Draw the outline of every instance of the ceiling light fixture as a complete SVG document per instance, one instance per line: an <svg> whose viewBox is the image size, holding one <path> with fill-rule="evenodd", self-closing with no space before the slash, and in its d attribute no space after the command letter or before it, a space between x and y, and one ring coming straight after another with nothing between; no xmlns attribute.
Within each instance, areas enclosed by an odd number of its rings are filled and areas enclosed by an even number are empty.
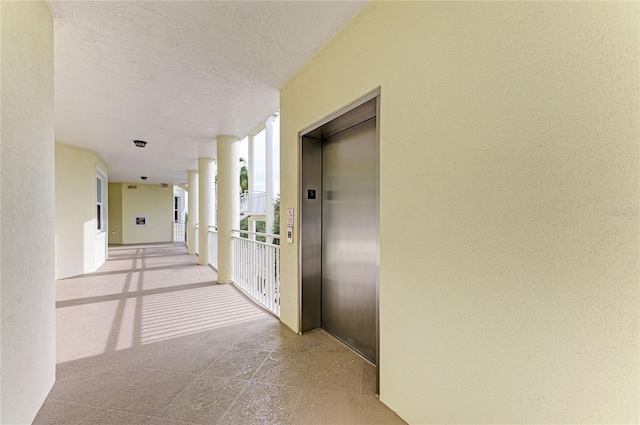
<svg viewBox="0 0 640 425"><path fill-rule="evenodd" d="M143 180L147 180L147 176L141 176L142 181Z"/></svg>
<svg viewBox="0 0 640 425"><path fill-rule="evenodd" d="M142 148L146 146L147 142L140 140L133 140L135 146Z"/></svg>

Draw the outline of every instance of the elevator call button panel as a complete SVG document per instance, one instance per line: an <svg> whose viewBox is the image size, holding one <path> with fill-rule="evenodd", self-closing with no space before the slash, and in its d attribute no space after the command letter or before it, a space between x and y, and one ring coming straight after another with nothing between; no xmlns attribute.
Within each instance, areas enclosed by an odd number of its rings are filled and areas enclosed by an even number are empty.
<svg viewBox="0 0 640 425"><path fill-rule="evenodd" d="M288 244L289 243L293 243L293 236L294 214L294 209L292 208L288 208L287 211L287 235L286 235Z"/></svg>

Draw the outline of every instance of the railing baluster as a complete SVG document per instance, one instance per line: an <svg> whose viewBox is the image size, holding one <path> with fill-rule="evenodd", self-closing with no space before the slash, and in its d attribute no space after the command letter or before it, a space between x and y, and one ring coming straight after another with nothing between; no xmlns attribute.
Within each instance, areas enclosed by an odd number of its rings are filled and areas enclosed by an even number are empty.
<svg viewBox="0 0 640 425"><path fill-rule="evenodd" d="M280 279L280 246L241 237L239 236L247 231L234 230L233 241L234 265L234 284L278 317L280 310L280 293L279 289ZM273 237L280 237L277 235L269 235Z"/></svg>

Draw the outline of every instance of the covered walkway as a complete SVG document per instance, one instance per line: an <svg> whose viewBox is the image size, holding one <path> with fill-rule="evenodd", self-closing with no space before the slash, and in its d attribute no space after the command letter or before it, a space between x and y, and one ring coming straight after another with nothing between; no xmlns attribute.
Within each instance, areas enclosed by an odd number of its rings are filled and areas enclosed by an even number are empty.
<svg viewBox="0 0 640 425"><path fill-rule="evenodd" d="M286 424L338 423L387 424L404 423L375 397L375 370L371 365L320 330L300 337L245 297L231 285L214 285L217 277L213 268L197 265L197 256L187 255L185 246L177 243L110 247L108 260L97 272L57 282L57 380L34 424L249 424Z"/></svg>

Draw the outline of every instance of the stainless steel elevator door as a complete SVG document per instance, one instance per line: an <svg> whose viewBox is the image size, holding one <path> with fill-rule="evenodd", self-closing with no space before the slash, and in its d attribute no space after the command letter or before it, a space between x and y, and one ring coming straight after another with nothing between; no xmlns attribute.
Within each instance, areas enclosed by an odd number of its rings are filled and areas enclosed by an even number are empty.
<svg viewBox="0 0 640 425"><path fill-rule="evenodd" d="M323 140L322 169L322 328L376 364L376 318L377 236L378 232L377 211L377 172L376 118L364 122Z"/></svg>

